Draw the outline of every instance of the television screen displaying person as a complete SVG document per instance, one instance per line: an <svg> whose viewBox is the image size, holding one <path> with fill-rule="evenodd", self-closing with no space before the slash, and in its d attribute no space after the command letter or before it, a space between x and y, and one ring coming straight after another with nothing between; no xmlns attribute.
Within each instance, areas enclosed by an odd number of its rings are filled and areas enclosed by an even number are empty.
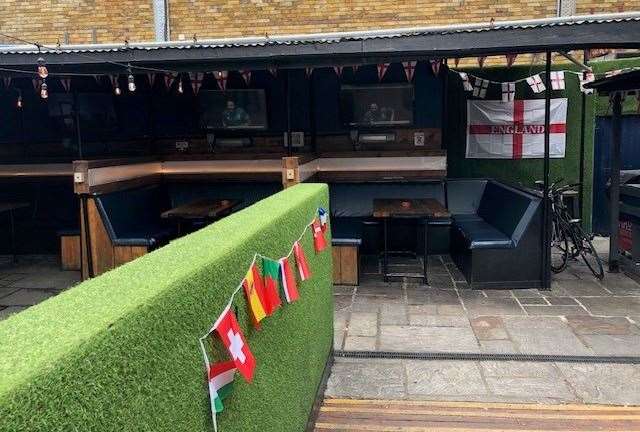
<svg viewBox="0 0 640 432"><path fill-rule="evenodd" d="M245 126L249 125L250 121L250 117L245 109L241 107L237 106L233 100L227 100L226 107L222 114L222 122L225 127L232 127Z"/></svg>
<svg viewBox="0 0 640 432"><path fill-rule="evenodd" d="M389 122L393 120L395 116L393 108L384 107L380 108L377 103L373 102L369 106L367 110L363 116L363 123L368 124L374 124L378 123Z"/></svg>

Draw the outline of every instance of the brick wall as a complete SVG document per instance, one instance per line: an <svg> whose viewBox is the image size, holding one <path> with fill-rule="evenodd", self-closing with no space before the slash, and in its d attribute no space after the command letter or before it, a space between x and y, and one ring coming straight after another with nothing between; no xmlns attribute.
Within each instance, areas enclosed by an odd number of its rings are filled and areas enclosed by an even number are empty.
<svg viewBox="0 0 640 432"><path fill-rule="evenodd" d="M506 0L499 2L491 0L399 0L394 2L386 0L169 0L172 39L190 39L195 35L199 38L340 31L417 26L498 20L551 17L556 15L556 0ZM72 43L131 41L154 40L152 0L126 0L117 2L104 0L0 0L0 32L44 43L64 42L67 38ZM640 10L640 0L577 0L577 13L581 14Z"/></svg>

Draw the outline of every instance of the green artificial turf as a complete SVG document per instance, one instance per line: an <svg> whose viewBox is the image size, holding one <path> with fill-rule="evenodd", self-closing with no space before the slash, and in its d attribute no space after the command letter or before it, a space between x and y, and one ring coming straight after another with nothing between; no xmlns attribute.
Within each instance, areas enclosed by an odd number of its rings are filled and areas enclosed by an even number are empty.
<svg viewBox="0 0 640 432"><path fill-rule="evenodd" d="M250 207L139 259L71 289L0 323L0 431L213 431L202 357L197 339L208 330L225 306L232 292L243 277L256 251L276 259L286 253L320 206L328 208L328 188L320 184L301 184L270 197ZM243 294L236 297L240 323L258 363L253 384L245 383L240 375L236 375L234 390L217 420L220 432L243 431L299 432L304 429L332 342L333 322L331 250L315 254L309 230L302 240L312 273L312 279L300 284L300 301L284 307L264 320L261 331L251 330Z"/></svg>

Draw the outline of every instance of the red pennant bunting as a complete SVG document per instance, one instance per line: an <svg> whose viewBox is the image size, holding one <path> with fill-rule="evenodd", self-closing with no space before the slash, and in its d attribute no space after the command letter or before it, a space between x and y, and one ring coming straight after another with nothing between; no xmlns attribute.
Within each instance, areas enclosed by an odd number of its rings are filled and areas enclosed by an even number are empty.
<svg viewBox="0 0 640 432"><path fill-rule="evenodd" d="M517 57L517 54L507 54L505 55L507 63L507 67L511 67L514 63Z"/></svg>
<svg viewBox="0 0 640 432"><path fill-rule="evenodd" d="M338 77L338 78L342 78L343 70L343 66L335 66L333 67L334 71Z"/></svg>
<svg viewBox="0 0 640 432"><path fill-rule="evenodd" d="M435 60L430 60L430 63L434 76L439 76L440 70L440 69L442 62L440 59L433 59Z"/></svg>
<svg viewBox="0 0 640 432"><path fill-rule="evenodd" d="M248 86L250 85L252 73L251 70L247 69L242 69L239 71L246 85Z"/></svg>
<svg viewBox="0 0 640 432"><path fill-rule="evenodd" d="M203 80L204 76L204 73L198 72L189 72L189 75L192 88L194 95L197 95L202 85Z"/></svg>
<svg viewBox="0 0 640 432"><path fill-rule="evenodd" d="M296 261L301 281L306 281L311 277L311 273L308 264L306 256L302 247L300 243L297 240L294 244L293 248Z"/></svg>
<svg viewBox="0 0 640 432"><path fill-rule="evenodd" d="M415 61L405 61L407 62L402 62L402 63L405 73L408 82L411 82L413 79L417 62Z"/></svg>
<svg viewBox="0 0 640 432"><path fill-rule="evenodd" d="M322 227L318 219L314 219L312 226L313 235L314 241L314 247L316 252L322 252L326 247L326 242L322 228Z"/></svg>
<svg viewBox="0 0 640 432"><path fill-rule="evenodd" d="M377 65L377 69L378 77L379 81L382 81L383 78L386 73L390 63L383 63Z"/></svg>
<svg viewBox="0 0 640 432"><path fill-rule="evenodd" d="M219 86L221 90L226 91L227 85L228 75L228 71L214 71L213 73Z"/></svg>
<svg viewBox="0 0 640 432"><path fill-rule="evenodd" d="M484 65L486 58L486 56L481 56L476 60L478 60L478 64L481 69Z"/></svg>
<svg viewBox="0 0 640 432"><path fill-rule="evenodd" d="M170 90L174 82L177 77L177 74L170 73L166 73L164 76L164 80L167 90Z"/></svg>
<svg viewBox="0 0 640 432"><path fill-rule="evenodd" d="M71 79L69 78L60 78L60 82L63 88L66 92L68 92L70 91Z"/></svg>

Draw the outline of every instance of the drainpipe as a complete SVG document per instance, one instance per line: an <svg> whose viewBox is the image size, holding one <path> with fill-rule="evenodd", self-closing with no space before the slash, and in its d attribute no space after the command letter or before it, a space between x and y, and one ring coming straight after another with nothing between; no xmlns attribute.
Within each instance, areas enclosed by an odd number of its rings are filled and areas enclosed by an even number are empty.
<svg viewBox="0 0 640 432"><path fill-rule="evenodd" d="M154 13L154 19L155 41L158 42L165 42L170 40L169 13L169 6L168 4L169 0L152 0L153 7Z"/></svg>

